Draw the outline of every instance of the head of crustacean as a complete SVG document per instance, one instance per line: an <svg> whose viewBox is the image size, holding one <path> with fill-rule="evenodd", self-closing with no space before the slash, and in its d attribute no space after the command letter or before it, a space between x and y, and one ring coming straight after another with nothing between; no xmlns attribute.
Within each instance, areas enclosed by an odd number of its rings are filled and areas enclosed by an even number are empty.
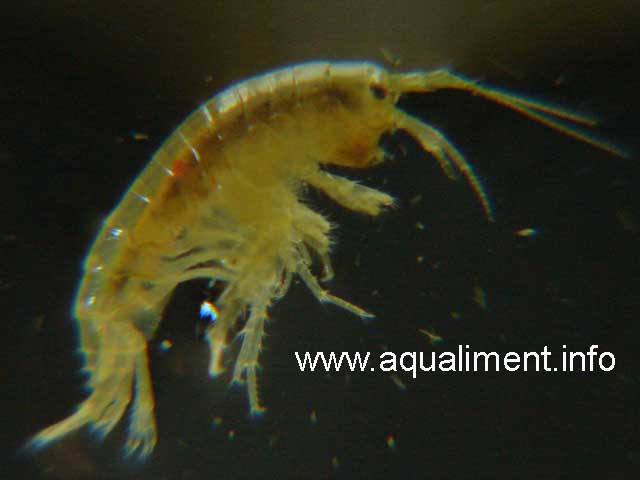
<svg viewBox="0 0 640 480"><path fill-rule="evenodd" d="M367 168L381 162L384 158L384 153L379 145L382 134L393 130L396 95L388 89L387 76L371 75L345 85L335 92L340 95L341 108L335 114L334 119L340 126L339 142L336 142L336 151L330 163L353 168Z"/></svg>

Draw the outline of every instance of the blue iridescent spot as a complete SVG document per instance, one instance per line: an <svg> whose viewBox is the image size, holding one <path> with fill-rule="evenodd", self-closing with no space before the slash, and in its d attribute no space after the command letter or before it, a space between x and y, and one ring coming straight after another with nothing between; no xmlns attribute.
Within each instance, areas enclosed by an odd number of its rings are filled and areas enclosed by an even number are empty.
<svg viewBox="0 0 640 480"><path fill-rule="evenodd" d="M219 311L212 302L206 300L201 303L200 309L200 317L203 319L209 318L211 322L215 321L219 315Z"/></svg>

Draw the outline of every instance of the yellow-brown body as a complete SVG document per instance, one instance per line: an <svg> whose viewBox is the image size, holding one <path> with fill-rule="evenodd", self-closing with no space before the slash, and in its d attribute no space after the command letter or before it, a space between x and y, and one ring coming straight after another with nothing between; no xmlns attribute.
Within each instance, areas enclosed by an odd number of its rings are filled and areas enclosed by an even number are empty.
<svg viewBox="0 0 640 480"><path fill-rule="evenodd" d="M40 432L30 443L37 448L89 423L104 435L114 427L133 398L133 406L127 451L148 455L156 443L153 396L147 363L146 344L157 328L164 307L177 284L195 278L205 278L225 285L216 303L221 313L206 331L211 350L210 375L223 371L222 357L229 337L244 312L249 318L241 328L242 346L234 367L233 381L247 383L251 413L260 413L256 376L268 306L285 294L292 277L297 274L320 301L332 303L363 317L372 316L366 311L323 290L309 268L315 257L323 264L323 280L331 279L329 222L302 201L307 186L321 190L344 207L374 216L394 202L391 196L322 170L323 163L362 170L384 159L379 144L381 134L403 128L431 153L451 178L459 171L471 184L489 219L493 219L488 197L469 164L441 132L395 107L400 94L411 91L426 92L443 88L464 89L503 104L548 125L615 154L611 147L559 124L554 116L588 124L586 119L541 104L479 86L443 70L397 74L368 63L326 63L314 62L272 72L229 88L195 110L164 143L105 222L88 255L74 310L92 393L72 416Z"/></svg>

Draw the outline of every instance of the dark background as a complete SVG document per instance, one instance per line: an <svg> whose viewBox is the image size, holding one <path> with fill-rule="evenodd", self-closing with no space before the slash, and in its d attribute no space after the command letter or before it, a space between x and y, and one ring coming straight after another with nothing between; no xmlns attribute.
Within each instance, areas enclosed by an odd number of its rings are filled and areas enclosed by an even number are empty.
<svg viewBox="0 0 640 480"><path fill-rule="evenodd" d="M633 478L640 466L640 256L638 58L640 9L633 2L551 1L369 2L186 2L65 1L1 6L0 155L0 300L3 314L0 371L0 470L0 478L196 479L201 478ZM488 224L467 184L449 182L434 162L403 134L384 139L396 159L376 169L352 175L399 198L400 208L374 220L345 211L315 194L309 200L337 224L332 291L378 315L366 325L344 312L318 304L302 286L296 284L285 299L272 309L260 383L267 414L257 421L248 418L245 392L226 388L226 377L212 381L206 376L207 346L196 336L197 310L206 286L197 282L181 286L169 305L156 340L149 346L156 397L159 443L147 464L128 463L120 454L128 416L102 444L83 429L35 456L18 456L19 446L32 434L69 414L84 396L70 311L84 256L100 224L159 144L193 108L229 83L277 66L313 59L364 59L382 62L381 47L402 59L401 69L449 67L485 82L592 113L602 121L596 133L631 152L628 159L616 158L558 134L489 102L454 91L406 98L400 105L444 131L477 169L495 206L496 224ZM300 374L293 351L410 351L455 350L459 343L478 351L540 351L546 344L557 358L562 347L585 352L592 343L616 355L616 369L608 373L424 373L415 380L400 371L405 391L383 373ZM417 328L436 331L445 343L431 346ZM485 289L487 310L473 302L474 287ZM521 238L513 233L528 226L539 230L535 237ZM174 348L162 354L157 344L170 338Z"/></svg>

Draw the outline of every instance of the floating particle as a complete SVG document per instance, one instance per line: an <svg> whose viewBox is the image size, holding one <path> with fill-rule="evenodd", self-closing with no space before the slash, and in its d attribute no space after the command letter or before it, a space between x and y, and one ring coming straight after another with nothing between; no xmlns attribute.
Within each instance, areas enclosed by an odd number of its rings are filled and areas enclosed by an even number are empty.
<svg viewBox="0 0 640 480"><path fill-rule="evenodd" d="M418 329L419 332L427 336L429 343L429 344L434 345L440 344L444 341L442 337L438 335L433 332L428 331L427 329Z"/></svg>
<svg viewBox="0 0 640 480"><path fill-rule="evenodd" d="M415 228L422 231L425 230L425 225L421 222L416 222L415 226L417 227Z"/></svg>
<svg viewBox="0 0 640 480"><path fill-rule="evenodd" d="M380 52L384 60L390 65L395 68L396 68L400 67L401 61L400 57L394 54L390 49L386 48L382 48L381 47Z"/></svg>
<svg viewBox="0 0 640 480"><path fill-rule="evenodd" d="M530 237L534 236L538 233L536 228L524 228L522 229L518 230L514 233L518 236L523 237Z"/></svg>
<svg viewBox="0 0 640 480"><path fill-rule="evenodd" d="M235 430L234 429L230 429L228 432L228 440L233 440L235 439L237 434Z"/></svg>
<svg viewBox="0 0 640 480"><path fill-rule="evenodd" d="M486 294L483 288L479 286L475 286L473 290L473 299L474 301L481 309L486 310L487 308L487 303Z"/></svg>
<svg viewBox="0 0 640 480"><path fill-rule="evenodd" d="M407 148L403 144L399 144L398 147L399 151L400 150L402 157L406 157L408 152Z"/></svg>
<svg viewBox="0 0 640 480"><path fill-rule="evenodd" d="M167 339L166 339L162 341L159 346L160 351L167 352L173 345L171 341Z"/></svg>
<svg viewBox="0 0 640 480"><path fill-rule="evenodd" d="M622 226L624 230L634 233L637 233L640 229L637 219L632 213L625 209L619 209L616 213L616 217Z"/></svg>
<svg viewBox="0 0 640 480"><path fill-rule="evenodd" d="M412 206L414 206L421 202L423 197L421 194L419 194L413 197L409 200L409 204Z"/></svg>
<svg viewBox="0 0 640 480"><path fill-rule="evenodd" d="M619 374L615 376L617 377L616 378L624 383L629 384L636 384L640 383L639 379L635 377L629 375L623 374Z"/></svg>
<svg viewBox="0 0 640 480"><path fill-rule="evenodd" d="M523 73L512 66L506 64L494 59L489 59L490 63L492 64L500 70L504 72L514 78L521 79L525 77Z"/></svg>
<svg viewBox="0 0 640 480"><path fill-rule="evenodd" d="M309 417L311 424L315 425L318 421L317 414L315 410L312 410Z"/></svg>
<svg viewBox="0 0 640 480"><path fill-rule="evenodd" d="M279 439L278 435L274 434L270 435L269 436L268 443L269 447L272 447L277 443Z"/></svg>
<svg viewBox="0 0 640 480"><path fill-rule="evenodd" d="M388 435L386 439L386 443L388 448L391 449L395 449L396 445L395 439L393 435Z"/></svg>
<svg viewBox="0 0 640 480"><path fill-rule="evenodd" d="M407 389L406 385L402 381L398 376L398 375L394 373L390 375L390 377L393 382L399 389L403 391Z"/></svg>
<svg viewBox="0 0 640 480"><path fill-rule="evenodd" d="M212 425L214 428L219 426L222 425L223 421L222 417L217 416L212 418Z"/></svg>
<svg viewBox="0 0 640 480"><path fill-rule="evenodd" d="M33 334L39 333L41 331L44 324L45 316L44 314L35 317L32 322L31 329Z"/></svg>
<svg viewBox="0 0 640 480"><path fill-rule="evenodd" d="M131 135L132 139L136 141L144 141L149 140L150 136L148 134L141 132L132 132Z"/></svg>

